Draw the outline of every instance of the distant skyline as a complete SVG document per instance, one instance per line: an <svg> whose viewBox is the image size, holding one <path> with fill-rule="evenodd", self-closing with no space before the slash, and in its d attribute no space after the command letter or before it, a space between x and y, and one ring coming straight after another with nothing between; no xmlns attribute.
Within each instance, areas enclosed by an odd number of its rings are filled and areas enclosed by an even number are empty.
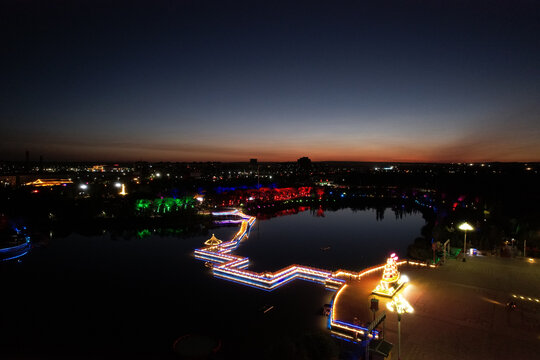
<svg viewBox="0 0 540 360"><path fill-rule="evenodd" d="M263 161L293 161L305 155L316 161L439 162L540 161L540 3L536 1L348 1L113 1L7 1L0 3L0 107L0 160L24 160L26 149L34 159L80 161L247 161L252 157Z"/></svg>

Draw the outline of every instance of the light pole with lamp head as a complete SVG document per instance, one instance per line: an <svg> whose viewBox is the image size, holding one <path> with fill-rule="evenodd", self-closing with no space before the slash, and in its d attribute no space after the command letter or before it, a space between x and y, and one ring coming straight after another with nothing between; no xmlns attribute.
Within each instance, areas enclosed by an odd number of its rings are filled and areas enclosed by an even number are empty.
<svg viewBox="0 0 540 360"><path fill-rule="evenodd" d="M475 230L474 229L471 225L466 222L465 222L461 224L457 227L461 230L464 231L464 243L463 252L464 256L463 261L465 261L466 249L466 237L467 231Z"/></svg>

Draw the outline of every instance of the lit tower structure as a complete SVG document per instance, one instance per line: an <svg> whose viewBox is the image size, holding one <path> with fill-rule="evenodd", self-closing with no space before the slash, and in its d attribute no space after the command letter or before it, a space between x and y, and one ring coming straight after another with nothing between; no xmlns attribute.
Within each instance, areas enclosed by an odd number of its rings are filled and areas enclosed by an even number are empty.
<svg viewBox="0 0 540 360"><path fill-rule="evenodd" d="M393 297L396 292L402 287L405 282L404 279L401 278L400 273L397 268L397 262L398 258L394 252L387 260L387 263L385 264L381 281L373 291L372 293L378 295L389 297Z"/></svg>

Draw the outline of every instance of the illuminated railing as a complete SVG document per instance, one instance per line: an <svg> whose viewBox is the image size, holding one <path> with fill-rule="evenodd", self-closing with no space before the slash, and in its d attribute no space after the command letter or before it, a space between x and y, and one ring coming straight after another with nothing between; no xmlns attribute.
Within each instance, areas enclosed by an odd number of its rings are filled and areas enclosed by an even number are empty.
<svg viewBox="0 0 540 360"><path fill-rule="evenodd" d="M31 245L29 236L25 236L25 242L21 244L10 247L4 248L0 248L0 261L6 261L15 259L21 257L25 255L30 251Z"/></svg>
<svg viewBox="0 0 540 360"><path fill-rule="evenodd" d="M367 327L353 324L343 321L336 319L336 311L335 307L341 294L346 288L349 285L345 284L338 291L335 296L333 300L333 305L331 308L329 327L334 333L337 329L339 331L338 336L346 338L352 341L356 341L358 336L364 336L366 331L367 331ZM378 338L378 331L374 330L370 336L373 336L374 338ZM351 333L356 336L350 336Z"/></svg>

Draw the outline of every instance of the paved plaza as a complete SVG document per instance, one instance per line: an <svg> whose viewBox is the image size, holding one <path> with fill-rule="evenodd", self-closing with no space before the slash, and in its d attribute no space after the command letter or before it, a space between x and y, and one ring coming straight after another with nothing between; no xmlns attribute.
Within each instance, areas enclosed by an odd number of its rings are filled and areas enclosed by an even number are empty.
<svg viewBox="0 0 540 360"><path fill-rule="evenodd" d="M540 263L521 259L477 256L467 257L467 261L448 260L446 264L435 269L408 266L399 267L402 274L408 275L411 281L401 292L414 308L414 313L403 315L401 325L401 360L443 359L540 359ZM339 319L350 322L368 323L373 316L369 309L369 299L374 296L370 294L380 278L381 271L359 281L351 281L335 305ZM380 311L385 310L388 316L385 326L385 339L394 344L393 358L397 360L397 315L388 311L386 307L386 299L379 297L380 301ZM517 305L517 309L509 310L505 304L513 300Z"/></svg>

